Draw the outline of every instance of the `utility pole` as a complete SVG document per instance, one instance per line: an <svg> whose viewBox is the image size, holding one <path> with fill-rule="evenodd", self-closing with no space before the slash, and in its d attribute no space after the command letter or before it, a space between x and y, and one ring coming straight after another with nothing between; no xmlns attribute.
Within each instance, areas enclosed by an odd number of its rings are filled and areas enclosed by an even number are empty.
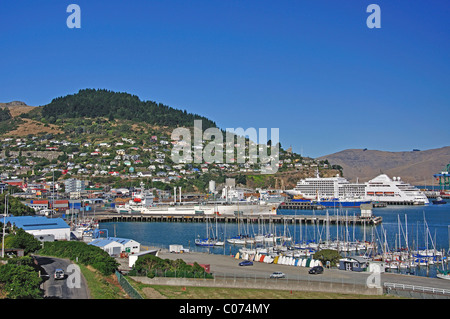
<svg viewBox="0 0 450 319"><path fill-rule="evenodd" d="M6 193L5 194L5 206L4 213L3 226L2 243L2 252L1 257L4 258L4 254L5 248L4 249L5 239L6 222L7 208L8 205L7 200L7 196L10 194Z"/></svg>
<svg viewBox="0 0 450 319"><path fill-rule="evenodd" d="M50 217L51 219L54 212L55 206L54 208L55 202L54 193L55 189L54 172L54 166L52 169L53 180L52 181L52 210L50 212Z"/></svg>

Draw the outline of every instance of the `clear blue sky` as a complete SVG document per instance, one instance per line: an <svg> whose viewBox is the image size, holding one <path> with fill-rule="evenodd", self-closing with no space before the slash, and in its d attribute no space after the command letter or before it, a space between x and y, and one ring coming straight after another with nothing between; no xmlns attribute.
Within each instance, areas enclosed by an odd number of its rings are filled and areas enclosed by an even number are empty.
<svg viewBox="0 0 450 319"><path fill-rule="evenodd" d="M143 100L152 100L209 117L222 128L279 128L281 144L307 156L317 157L349 148L363 148L393 151L435 148L450 145L450 5L448 0L369 0L294 0L290 1L238 0L171 0L49 1L1 0L0 5L0 103L18 99L35 106L49 103L52 98L74 93L83 88L102 88L135 94ZM73 2L81 7L81 29L68 29L66 8ZM366 8L373 2L381 7L381 29L368 29Z"/></svg>

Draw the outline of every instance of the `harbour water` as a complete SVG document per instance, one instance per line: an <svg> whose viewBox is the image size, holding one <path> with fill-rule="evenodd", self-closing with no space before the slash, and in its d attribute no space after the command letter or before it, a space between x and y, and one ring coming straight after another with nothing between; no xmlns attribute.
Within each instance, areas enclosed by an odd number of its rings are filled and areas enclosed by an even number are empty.
<svg viewBox="0 0 450 319"><path fill-rule="evenodd" d="M108 235L113 236L134 239L143 245L168 249L170 244L178 244L193 251L202 251L217 254L235 255L242 246L228 244L226 239L243 233L251 235L269 231L278 235L288 235L296 242L316 241L325 241L327 235L329 240L350 241L358 240L375 241L380 249L382 245L389 250L408 247L412 249L433 249L448 254L450 238L449 230L450 220L450 202L443 205L411 206L390 206L383 208L373 208L373 214L382 217L383 221L380 225L372 226L352 225L352 217L360 213L360 209L333 209L314 211L296 210L280 210L277 214L288 215L333 215L338 214L346 217L348 222L337 225L295 225L291 224L261 225L255 224L221 223L209 225L202 223L150 222L108 222L100 224L100 228L108 230ZM225 246L209 247L200 247L195 245L195 238L202 238L206 237L207 227L211 236L217 236L225 242ZM442 265L434 265L427 267L414 267L414 269L398 270L416 275L435 277L438 266L442 269ZM449 264L444 264L445 269Z"/></svg>

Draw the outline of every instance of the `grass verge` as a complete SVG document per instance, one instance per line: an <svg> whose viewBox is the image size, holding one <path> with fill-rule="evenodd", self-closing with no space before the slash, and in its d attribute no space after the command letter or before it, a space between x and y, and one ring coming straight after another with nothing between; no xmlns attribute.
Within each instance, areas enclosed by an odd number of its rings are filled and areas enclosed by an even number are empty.
<svg viewBox="0 0 450 319"><path fill-rule="evenodd" d="M149 285L140 283L128 278L129 282L147 299L280 299L284 300L289 299L399 299L398 297L386 295L370 295L348 294L317 292L294 291L282 290L228 288L206 287L172 286L164 285Z"/></svg>
<svg viewBox="0 0 450 319"><path fill-rule="evenodd" d="M85 266L81 264L77 264L79 265L83 275L85 277L90 293L91 299L129 299L129 298L118 282L115 275L105 276L101 274L96 270L89 266Z"/></svg>

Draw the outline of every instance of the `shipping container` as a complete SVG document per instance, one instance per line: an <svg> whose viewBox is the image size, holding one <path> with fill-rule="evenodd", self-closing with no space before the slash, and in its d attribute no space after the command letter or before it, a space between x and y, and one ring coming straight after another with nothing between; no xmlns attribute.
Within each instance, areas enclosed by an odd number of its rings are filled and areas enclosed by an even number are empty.
<svg viewBox="0 0 450 319"><path fill-rule="evenodd" d="M31 202L30 200L31 204L44 204L48 205L48 200L31 200Z"/></svg>

